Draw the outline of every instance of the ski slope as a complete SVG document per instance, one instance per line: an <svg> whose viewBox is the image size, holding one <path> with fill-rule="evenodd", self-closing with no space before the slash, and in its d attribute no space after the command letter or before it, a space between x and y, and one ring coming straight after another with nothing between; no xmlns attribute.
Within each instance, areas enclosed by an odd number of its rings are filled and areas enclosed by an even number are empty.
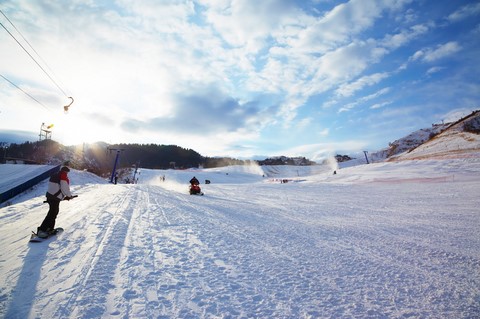
<svg viewBox="0 0 480 319"><path fill-rule="evenodd" d="M5 164L0 164L0 194L5 192L29 180L46 172L55 167L51 165L27 165Z"/></svg>
<svg viewBox="0 0 480 319"><path fill-rule="evenodd" d="M480 158L410 161L364 165L338 169L334 176L332 167L231 167L207 170L140 170L139 184L110 184L86 172L72 171L70 175L73 193L79 195L77 199L62 203L56 225L65 228L65 232L43 243L28 244L29 233L41 223L48 209L44 203L45 183L12 200L10 205L0 209L0 318L368 318L478 318L480 314ZM200 179L205 196L188 196L188 181L193 175Z"/></svg>

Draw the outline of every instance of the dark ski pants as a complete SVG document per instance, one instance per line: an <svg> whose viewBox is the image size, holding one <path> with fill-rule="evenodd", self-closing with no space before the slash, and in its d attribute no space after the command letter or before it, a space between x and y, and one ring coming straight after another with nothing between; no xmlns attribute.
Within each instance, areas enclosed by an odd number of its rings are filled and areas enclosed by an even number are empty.
<svg viewBox="0 0 480 319"><path fill-rule="evenodd" d="M54 229L55 225L56 218L59 212L59 208L60 202L59 200L51 199L47 199L47 203L49 204L49 210L47 214L47 215L39 228L39 229L43 231L52 230Z"/></svg>

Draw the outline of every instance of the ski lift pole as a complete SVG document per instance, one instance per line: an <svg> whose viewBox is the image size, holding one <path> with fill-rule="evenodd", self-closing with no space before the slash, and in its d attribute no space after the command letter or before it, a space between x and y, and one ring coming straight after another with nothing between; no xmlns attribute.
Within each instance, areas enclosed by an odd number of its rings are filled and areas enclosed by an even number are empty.
<svg viewBox="0 0 480 319"><path fill-rule="evenodd" d="M135 165L135 169L133 177L133 182L135 183L136 174L137 174L139 166L139 162L138 161Z"/></svg>
<svg viewBox="0 0 480 319"><path fill-rule="evenodd" d="M119 161L120 153L123 149L110 149L108 150L113 150L117 151L117 152L113 168L111 176L110 183L113 183L117 167Z"/></svg>
<svg viewBox="0 0 480 319"><path fill-rule="evenodd" d="M368 151L363 151L365 156L366 162L368 165L369 163L368 156L367 155Z"/></svg>

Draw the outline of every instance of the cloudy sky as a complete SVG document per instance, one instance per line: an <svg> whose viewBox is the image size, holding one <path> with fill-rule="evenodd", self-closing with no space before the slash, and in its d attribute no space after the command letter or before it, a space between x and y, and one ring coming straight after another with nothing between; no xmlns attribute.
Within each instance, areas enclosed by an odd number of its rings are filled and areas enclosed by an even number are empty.
<svg viewBox="0 0 480 319"><path fill-rule="evenodd" d="M296 0L112 0L108 1L82 0L59 1L1 0L0 8L0 133L28 134L37 140L42 123L53 124L52 138L67 145L89 142L173 144L193 149L205 156L260 157L280 155L304 156L316 161L329 154L378 150L413 131L439 123L457 119L480 107L480 1L464 0ZM71 101L69 97L75 99L67 114L64 109Z"/></svg>

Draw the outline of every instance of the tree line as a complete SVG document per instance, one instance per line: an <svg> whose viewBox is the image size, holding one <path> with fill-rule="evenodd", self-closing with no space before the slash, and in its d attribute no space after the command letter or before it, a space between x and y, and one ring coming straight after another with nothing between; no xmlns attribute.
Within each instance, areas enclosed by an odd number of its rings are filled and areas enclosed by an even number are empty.
<svg viewBox="0 0 480 319"><path fill-rule="evenodd" d="M72 146L65 146L53 140L44 140L36 142L25 142L20 144L12 143L0 143L0 163L22 163L55 165L65 163L74 169L87 170L101 176L107 176L111 171L117 155L119 156L118 168L139 167L153 169L183 169L197 167L212 168L233 165L246 165L259 162L251 160L243 160L227 157L206 157L193 150L174 145L142 144L118 144L110 145L102 142Z"/></svg>
<svg viewBox="0 0 480 319"><path fill-rule="evenodd" d="M12 143L0 143L0 163L14 162L55 165L65 163L74 169L87 170L101 176L107 176L111 171L117 156L119 157L118 168L139 167L153 169L185 169L195 167L212 168L233 165L247 165L251 164L270 165L311 165L316 164L304 158L293 158L283 157L260 161L248 160L243 160L227 157L206 157L193 150L174 145L142 144L117 144L111 145L102 142L72 146L65 146L53 140L44 140L36 142L25 142L20 144Z"/></svg>

